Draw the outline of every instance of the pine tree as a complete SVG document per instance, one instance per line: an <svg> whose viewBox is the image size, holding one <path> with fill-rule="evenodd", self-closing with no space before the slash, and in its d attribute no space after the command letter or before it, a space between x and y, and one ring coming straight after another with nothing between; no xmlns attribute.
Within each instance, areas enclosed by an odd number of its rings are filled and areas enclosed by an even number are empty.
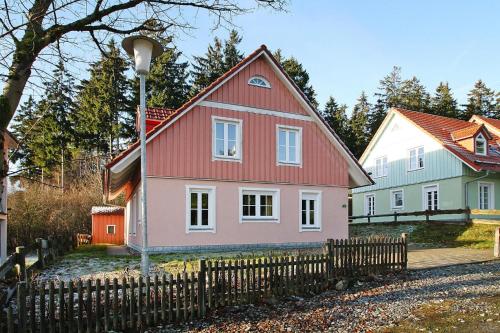
<svg viewBox="0 0 500 333"><path fill-rule="evenodd" d="M274 54L275 59L279 62L286 72L304 94L310 102L315 108L318 108L318 103L316 99L316 93L310 82L310 78L308 73L303 66L295 57L285 58L281 55L281 50L278 49Z"/></svg>
<svg viewBox="0 0 500 333"><path fill-rule="evenodd" d="M34 163L34 151L30 146L33 140L38 136L39 126L36 126L41 116L37 112L37 105L32 96L30 95L27 101L22 104L13 119L12 132L19 142L19 147L14 152L10 160L15 163L19 163L22 169L27 169L21 174L30 175L36 175L36 167Z"/></svg>
<svg viewBox="0 0 500 333"><path fill-rule="evenodd" d="M394 66L391 72L381 80L379 82L379 92L375 94L378 104L383 105L386 110L392 107L402 107L402 86L401 69L400 67Z"/></svg>
<svg viewBox="0 0 500 333"><path fill-rule="evenodd" d="M429 112L436 115L448 117L453 118L459 118L459 111L456 100L454 98L450 88L447 82L441 82L436 89L434 95L431 99Z"/></svg>
<svg viewBox="0 0 500 333"><path fill-rule="evenodd" d="M400 92L400 101L398 106L410 110L422 112L428 112L430 103L430 96L425 88L415 76L410 79L402 81Z"/></svg>
<svg viewBox="0 0 500 333"><path fill-rule="evenodd" d="M88 153L95 154L116 154L120 150L122 141L132 138L135 132L135 109L132 105L130 95L131 85L125 74L130 65L122 56L115 42L111 41L106 50L107 54L91 65L89 80L83 80L79 88L76 111L74 117L76 125L76 131L79 138L79 146Z"/></svg>
<svg viewBox="0 0 500 333"><path fill-rule="evenodd" d="M482 80L478 80L475 84L473 89L468 93L468 99L467 104L464 105L464 109L461 115L461 119L467 120L474 115L479 115L487 117L495 117L498 109L497 103L495 99L495 93L492 89L488 88Z"/></svg>
<svg viewBox="0 0 500 333"><path fill-rule="evenodd" d="M233 29L230 33L229 39L225 42L224 47L223 56L224 54L224 66L223 71L225 72L229 70L243 60L244 56L242 52L239 51L237 47L242 42L242 37L239 36L237 31Z"/></svg>
<svg viewBox="0 0 500 333"><path fill-rule="evenodd" d="M225 66L224 63L224 57L222 43L217 36L214 40L214 45L209 45L207 52L204 56L198 56L194 57L195 61L192 65L193 69L191 72L193 79L190 95L192 97L208 86L224 73Z"/></svg>
<svg viewBox="0 0 500 333"><path fill-rule="evenodd" d="M353 154L358 158L360 157L368 144L369 140L368 123L368 117L371 107L367 96L363 90L353 109L352 115L349 121L349 137L346 143L350 149Z"/></svg>
<svg viewBox="0 0 500 333"><path fill-rule="evenodd" d="M381 124L385 118L387 114L386 103L385 101L379 98L374 105L370 111L368 115L368 134L369 140L371 140Z"/></svg>
<svg viewBox="0 0 500 333"><path fill-rule="evenodd" d="M323 112L322 110L322 115L325 120L328 124L343 141L346 142L349 131L348 126L349 126L348 121L347 114L346 116L347 107L345 104L339 105L331 95L326 103Z"/></svg>

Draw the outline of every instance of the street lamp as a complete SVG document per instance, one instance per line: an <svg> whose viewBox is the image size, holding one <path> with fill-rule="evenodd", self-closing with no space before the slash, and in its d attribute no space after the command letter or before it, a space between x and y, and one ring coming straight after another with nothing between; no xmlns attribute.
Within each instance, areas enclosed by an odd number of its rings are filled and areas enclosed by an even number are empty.
<svg viewBox="0 0 500 333"><path fill-rule="evenodd" d="M141 163L141 207L142 235L141 262L141 269L143 277L149 275L148 237L147 228L147 208L146 201L147 195L146 188L146 119L145 110L146 106L145 87L146 76L149 72L150 68L151 60L163 53L163 48L161 44L154 39L144 36L137 35L125 38L122 42L122 47L129 55L134 57L135 63L135 70L139 77L140 81L140 141Z"/></svg>

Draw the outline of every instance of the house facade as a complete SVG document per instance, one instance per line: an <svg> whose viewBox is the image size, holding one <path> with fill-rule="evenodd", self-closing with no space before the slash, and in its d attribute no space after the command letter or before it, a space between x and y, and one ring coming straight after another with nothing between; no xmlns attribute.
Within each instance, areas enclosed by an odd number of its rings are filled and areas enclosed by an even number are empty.
<svg viewBox="0 0 500 333"><path fill-rule="evenodd" d="M347 205L349 188L371 184L371 180L338 137L326 124L266 48L262 46L176 111L153 108L147 109L147 123L152 127L147 134L147 206L149 251L185 251L190 249L293 246L306 246L322 242L327 238L344 238L348 236ZM111 199L124 191L127 203L125 217L125 241L131 248L140 248L142 242L141 235L140 206L139 145L136 143L107 165L105 177L105 195Z"/></svg>
<svg viewBox="0 0 500 333"><path fill-rule="evenodd" d="M360 163L372 177L376 184L352 190L353 215L358 216L442 209L457 209L464 208L493 210L500 208L500 153L498 131L495 121L487 118L474 116L470 121L465 121L395 108L390 110L360 159ZM453 220L465 219L463 215L439 215L432 219ZM385 221L392 218L372 218L371 221ZM413 217L399 217L400 220L414 220L419 218Z"/></svg>

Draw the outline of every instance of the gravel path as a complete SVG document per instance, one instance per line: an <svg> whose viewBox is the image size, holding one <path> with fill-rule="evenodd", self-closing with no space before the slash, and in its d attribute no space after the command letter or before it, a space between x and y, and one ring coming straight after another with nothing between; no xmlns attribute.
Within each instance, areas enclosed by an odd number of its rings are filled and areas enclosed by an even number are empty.
<svg viewBox="0 0 500 333"><path fill-rule="evenodd" d="M283 303L254 306L233 307L218 311L210 321L192 323L183 327L169 327L149 331L154 332L323 332L371 332L390 327L402 319L419 320L411 313L414 309L425 304L443 302L447 300L460 300L460 307L465 311L484 311L477 298L483 296L500 295L500 260L481 264L472 264L412 272L406 276L378 278L368 282L357 282L350 290L341 292L334 291L304 299L300 298L293 298ZM499 314L492 314L496 323L500 322Z"/></svg>

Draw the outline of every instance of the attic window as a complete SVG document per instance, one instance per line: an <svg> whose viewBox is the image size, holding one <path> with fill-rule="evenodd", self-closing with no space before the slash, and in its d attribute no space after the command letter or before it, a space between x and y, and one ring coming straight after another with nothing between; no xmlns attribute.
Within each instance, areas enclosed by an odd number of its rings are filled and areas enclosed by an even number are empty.
<svg viewBox="0 0 500 333"><path fill-rule="evenodd" d="M254 76L249 79L248 84L254 86L265 88L271 88L271 86L270 84L264 77L260 76Z"/></svg>
<svg viewBox="0 0 500 333"><path fill-rule="evenodd" d="M481 134L479 134L475 139L475 153L478 155L483 155L483 156L487 155L487 143L483 135Z"/></svg>

